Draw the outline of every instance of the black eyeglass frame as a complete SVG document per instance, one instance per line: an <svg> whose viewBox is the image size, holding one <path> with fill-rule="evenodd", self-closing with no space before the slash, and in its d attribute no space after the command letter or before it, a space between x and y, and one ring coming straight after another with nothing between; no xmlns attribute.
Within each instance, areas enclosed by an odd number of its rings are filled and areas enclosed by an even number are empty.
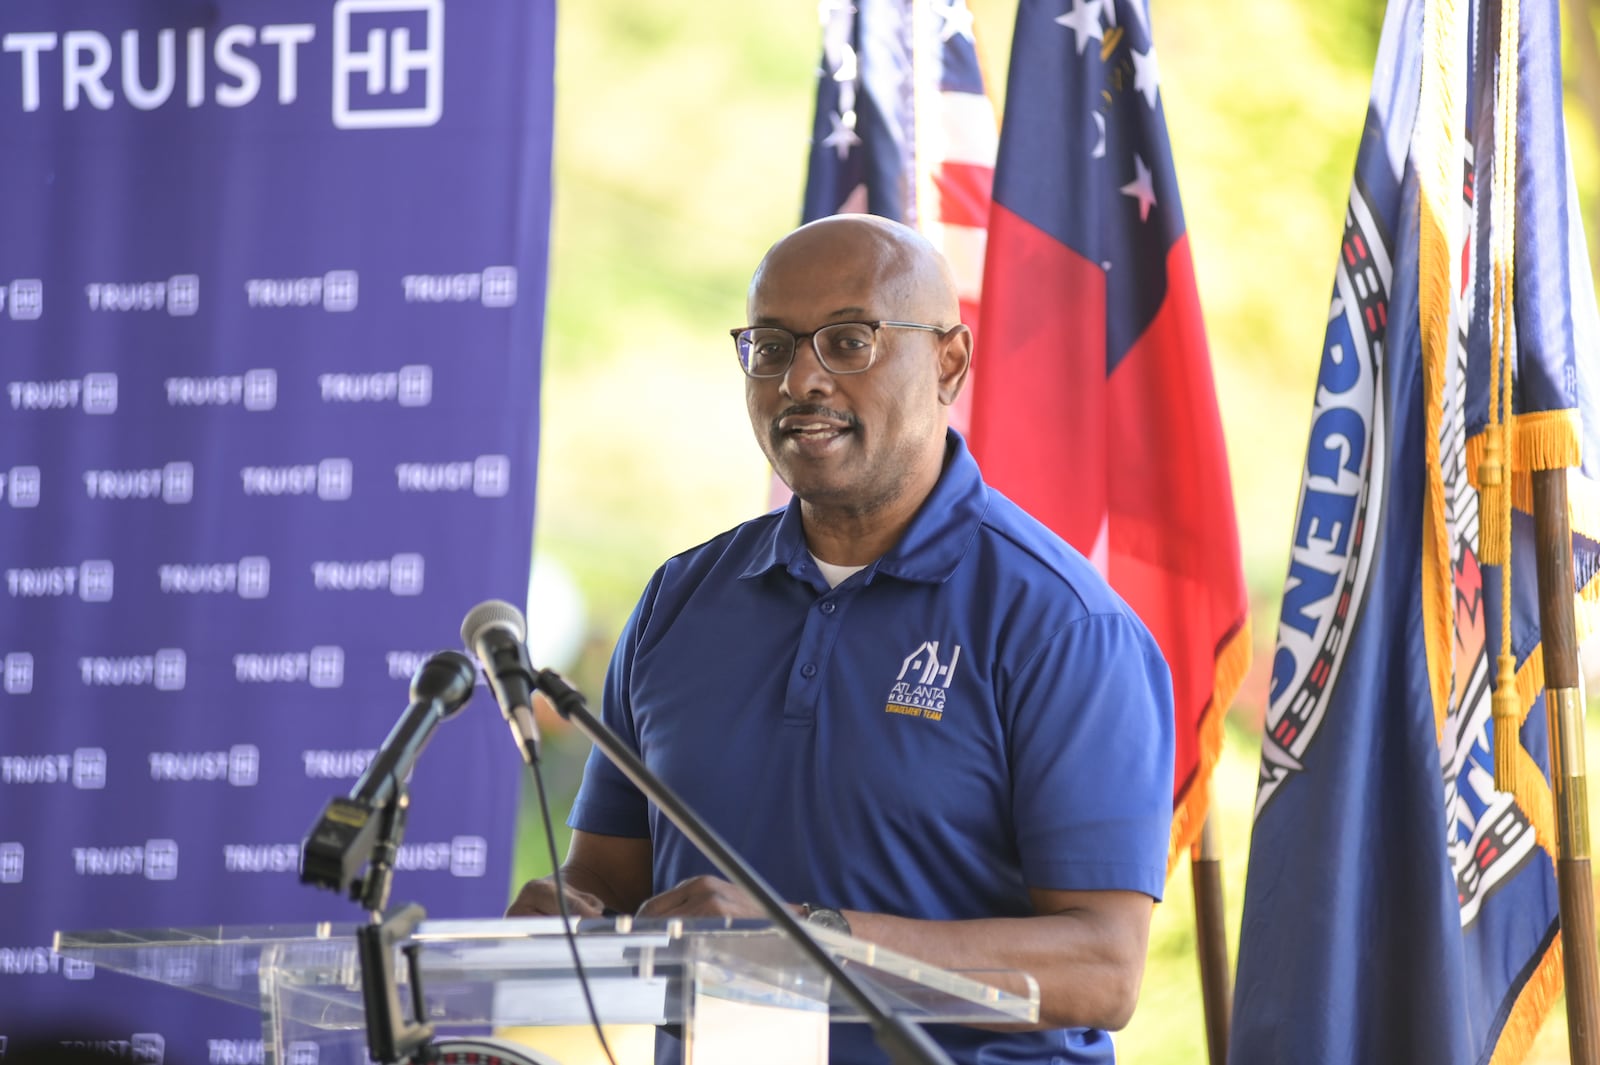
<svg viewBox="0 0 1600 1065"><path fill-rule="evenodd" d="M755 379L770 379L784 376L792 366L802 341L811 339L819 362L831 375L842 376L865 372L875 365L878 351L876 334L883 328L899 328L933 332L943 339L960 326L942 327L921 323L889 320L831 322L805 333L797 333L775 326L748 326L731 328L729 332L735 344L737 360L746 376ZM866 365L857 369L835 370L815 346L814 336L819 332L836 327L850 325L870 327L873 337L872 357ZM752 373L741 353L740 337L755 330L770 330L786 334L793 339L789 357L781 369L770 373Z"/></svg>

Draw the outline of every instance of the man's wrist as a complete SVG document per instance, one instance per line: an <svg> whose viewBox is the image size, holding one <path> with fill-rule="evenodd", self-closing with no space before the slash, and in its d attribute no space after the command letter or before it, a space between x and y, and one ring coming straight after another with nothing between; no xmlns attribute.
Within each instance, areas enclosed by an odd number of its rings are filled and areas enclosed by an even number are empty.
<svg viewBox="0 0 1600 1065"><path fill-rule="evenodd" d="M804 901L800 906L800 916L806 923L829 929L850 936L852 931L849 921L841 911L830 907L820 906Z"/></svg>

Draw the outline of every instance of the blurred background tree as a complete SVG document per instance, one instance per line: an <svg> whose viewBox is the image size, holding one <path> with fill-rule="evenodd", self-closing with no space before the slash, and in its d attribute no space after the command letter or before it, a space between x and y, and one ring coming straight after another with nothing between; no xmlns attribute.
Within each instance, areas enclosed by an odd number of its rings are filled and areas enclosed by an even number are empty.
<svg viewBox="0 0 1600 1065"><path fill-rule="evenodd" d="M529 610L536 650L575 678L597 706L612 642L652 571L664 560L765 509L767 470L750 430L727 328L742 323L748 274L770 244L799 221L821 36L813 0L707 0L692 4L576 0L559 8L553 244L541 420L535 595ZM1290 0L1268 4L1152 0L1162 93L1196 265L1231 464L1257 638L1254 669L1230 715L1229 744L1214 782L1226 867L1230 948L1236 947L1261 720L1336 252L1384 9L1378 0ZM1117 1043L1126 1063L1203 1062L1205 1050L1187 870L1179 869L1158 915L1140 1009ZM1568 0L1568 81L1595 88L1573 99L1570 134L1592 244L1596 228L1595 125L1600 122L1600 63L1586 0ZM970 0L995 107L1003 106L1014 1ZM559 733L550 742L552 800L559 823L579 780L587 743ZM532 797L525 804L517 880L549 871ZM1552 1019L1529 1061L1565 1061L1565 1028ZM1574 15L1587 36L1572 43Z"/></svg>

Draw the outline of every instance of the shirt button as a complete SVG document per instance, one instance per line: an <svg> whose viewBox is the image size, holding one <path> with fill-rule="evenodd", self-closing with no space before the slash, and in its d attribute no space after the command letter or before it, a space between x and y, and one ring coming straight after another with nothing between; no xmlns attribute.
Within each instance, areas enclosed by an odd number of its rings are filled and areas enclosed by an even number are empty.
<svg viewBox="0 0 1600 1065"><path fill-rule="evenodd" d="M826 600L820 606L820 610L825 614L831 614L835 612L836 608L836 603L831 600Z"/></svg>
<svg viewBox="0 0 1600 1065"><path fill-rule="evenodd" d="M802 666L800 671L803 678L809 679L815 676L817 672L817 667L813 664L807 663Z"/></svg>

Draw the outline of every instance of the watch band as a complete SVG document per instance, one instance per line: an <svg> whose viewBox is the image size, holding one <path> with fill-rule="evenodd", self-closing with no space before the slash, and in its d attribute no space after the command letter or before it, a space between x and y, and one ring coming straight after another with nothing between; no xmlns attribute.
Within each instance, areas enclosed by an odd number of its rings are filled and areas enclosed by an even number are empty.
<svg viewBox="0 0 1600 1065"><path fill-rule="evenodd" d="M853 934L848 920L840 910L834 908L819 906L805 901L800 908L802 917L807 923L839 932L847 936Z"/></svg>

